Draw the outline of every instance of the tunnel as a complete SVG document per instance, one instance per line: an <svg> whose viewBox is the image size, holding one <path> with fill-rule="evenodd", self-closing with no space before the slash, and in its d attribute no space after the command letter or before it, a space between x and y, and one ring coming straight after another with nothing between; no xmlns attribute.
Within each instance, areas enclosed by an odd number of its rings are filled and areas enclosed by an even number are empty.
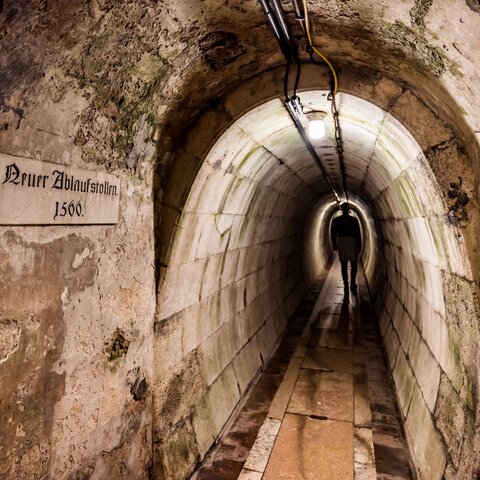
<svg viewBox="0 0 480 480"><path fill-rule="evenodd" d="M298 80L285 84L285 57L259 1L114 1L110 0L0 1L0 380L0 479L124 479L193 480L337 478L342 479L398 478L474 480L480 478L479 329L479 143L480 125L478 37L480 6L475 0L448 2L442 0L262 2L280 8L298 51L288 73ZM338 374L353 384L353 404L368 385L367 420L325 414L309 400L308 416L294 409L295 388ZM345 199L362 230L358 295L343 293L338 259L332 244L331 225ZM341 320L350 349L319 343L337 361L327 367L312 367L307 334L321 342L335 316ZM310 141L318 162L300 132L308 123L305 115L296 127L284 99L291 91L307 111L324 112L325 137ZM313 41L335 68L339 92L334 91L331 70L322 57L312 56L296 5L308 12ZM266 430L273 427L271 461L260 469L252 466ZM335 435L314 433L336 422L348 431L346 449L335 447ZM322 461L322 442L345 471L331 473ZM317 438L291 449L287 429ZM286 461L295 449L308 460L298 472ZM377 462L365 465L356 457L363 441ZM280 414L275 413L287 384L292 395ZM337 109L342 148L337 144L332 100Z"/></svg>

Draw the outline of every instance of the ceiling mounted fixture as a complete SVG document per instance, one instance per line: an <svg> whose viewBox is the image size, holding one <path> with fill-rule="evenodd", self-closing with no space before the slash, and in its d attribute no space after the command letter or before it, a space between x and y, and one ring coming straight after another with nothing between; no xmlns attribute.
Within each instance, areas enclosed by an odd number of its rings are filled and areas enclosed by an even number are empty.
<svg viewBox="0 0 480 480"><path fill-rule="evenodd" d="M282 0L258 0L273 30L275 37L286 60L286 66L284 78L284 104L304 143L321 172L336 199L340 204L340 193L332 181L310 139L318 140L325 136L325 124L326 112L314 111L305 112L300 99L297 94L301 73L301 61L296 42L291 34L285 13L283 9ZM295 11L295 19L299 21L306 40L306 49L311 63L320 64L314 57L314 53L327 65L330 71L330 93L328 98L331 102L334 135L339 163L341 179L341 187L345 200L348 201L348 195L341 134L335 98L338 90L338 82L337 75L333 66L330 62L314 44L308 16L308 0L292 0ZM296 69L292 94L290 94L290 75L292 66ZM307 118L308 124L306 130L304 124Z"/></svg>
<svg viewBox="0 0 480 480"><path fill-rule="evenodd" d="M322 111L317 111L306 114L308 121L308 134L310 138L316 140L324 138L325 134L325 120L327 113Z"/></svg>

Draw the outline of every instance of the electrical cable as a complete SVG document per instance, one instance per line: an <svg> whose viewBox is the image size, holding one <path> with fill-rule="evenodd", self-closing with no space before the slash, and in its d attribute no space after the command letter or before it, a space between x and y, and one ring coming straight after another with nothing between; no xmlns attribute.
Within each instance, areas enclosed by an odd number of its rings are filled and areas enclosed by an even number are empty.
<svg viewBox="0 0 480 480"><path fill-rule="evenodd" d="M284 95L286 100L288 100L290 99L288 89L288 85L289 75L291 63L287 61L287 62L284 75L284 83L283 81L284 87Z"/></svg>
<svg viewBox="0 0 480 480"><path fill-rule="evenodd" d="M338 79L335 70L333 66L326 56L321 53L315 46L312 41L309 19L308 14L308 0L303 0L304 11L305 25L309 47L321 58L327 64L331 71L334 79L333 95L336 95L338 90Z"/></svg>
<svg viewBox="0 0 480 480"><path fill-rule="evenodd" d="M288 40L285 38L282 30L274 11L272 9L268 0L258 0L268 20L276 38L282 52L287 62L291 62L291 58L292 54Z"/></svg>
<svg viewBox="0 0 480 480"><path fill-rule="evenodd" d="M325 180L332 191L336 199L337 203L340 203L340 197L329 176L321 160L312 144L309 139L302 124L301 124L295 104L295 103L292 99L284 100L284 105L290 115L292 120L298 131L308 150L320 169Z"/></svg>
<svg viewBox="0 0 480 480"><path fill-rule="evenodd" d="M296 62L297 70L294 86L294 92L293 97L296 98L297 96L298 85L299 83L301 72L301 64L299 60L297 64Z"/></svg>
<svg viewBox="0 0 480 480"><path fill-rule="evenodd" d="M339 160L339 164L341 176L342 187L346 201L348 202L348 193L346 177L346 172L343 153L343 149L340 126L339 123L339 115L336 103L336 95L338 91L338 80L335 69L331 63L313 44L312 40L308 15L308 0L303 0L305 27L308 45L307 48L311 62L315 64L320 64L314 59L312 51L314 52L329 66L331 73L331 111L333 120L334 132L334 136L336 145L336 149Z"/></svg>
<svg viewBox="0 0 480 480"><path fill-rule="evenodd" d="M337 203L340 203L340 197L329 176L320 158L307 135L300 120L298 109L300 104L297 93L301 72L301 63L298 54L298 49L291 37L280 0L272 0L273 4L273 9L270 4L270 0L259 0L263 10L270 24L284 56L286 61L286 65L283 84L285 99L283 103L309 152L320 169L325 180L335 196ZM294 62L297 68L292 97L290 97L288 88L291 66ZM330 63L326 60L332 70L334 70ZM304 18L299 18L302 22Z"/></svg>
<svg viewBox="0 0 480 480"><path fill-rule="evenodd" d="M299 0L293 0L293 2L295 10L295 19L300 22L300 25L304 34L306 34L305 22L305 18L300 7Z"/></svg>

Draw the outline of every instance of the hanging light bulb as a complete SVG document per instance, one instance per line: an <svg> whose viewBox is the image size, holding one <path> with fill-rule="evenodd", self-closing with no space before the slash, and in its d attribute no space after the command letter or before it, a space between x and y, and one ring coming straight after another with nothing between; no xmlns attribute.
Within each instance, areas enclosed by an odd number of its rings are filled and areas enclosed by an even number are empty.
<svg viewBox="0 0 480 480"><path fill-rule="evenodd" d="M326 112L314 112L307 115L308 121L308 134L310 138L315 139L322 139L325 135L325 122Z"/></svg>
<svg viewBox="0 0 480 480"><path fill-rule="evenodd" d="M324 120L310 120L308 124L308 134L310 138L315 139L322 139L325 135L325 125Z"/></svg>

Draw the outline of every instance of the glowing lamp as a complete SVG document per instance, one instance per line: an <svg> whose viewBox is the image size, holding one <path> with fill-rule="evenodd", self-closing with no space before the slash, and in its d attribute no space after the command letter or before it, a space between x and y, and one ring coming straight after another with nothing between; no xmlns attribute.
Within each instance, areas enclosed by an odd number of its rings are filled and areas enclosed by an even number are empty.
<svg viewBox="0 0 480 480"><path fill-rule="evenodd" d="M315 112L308 115L308 134L311 139L322 139L325 135L325 122L324 122L326 114L325 112Z"/></svg>
<svg viewBox="0 0 480 480"><path fill-rule="evenodd" d="M325 124L323 120L310 120L308 124L308 134L310 138L315 139L320 139L324 137L325 135Z"/></svg>

